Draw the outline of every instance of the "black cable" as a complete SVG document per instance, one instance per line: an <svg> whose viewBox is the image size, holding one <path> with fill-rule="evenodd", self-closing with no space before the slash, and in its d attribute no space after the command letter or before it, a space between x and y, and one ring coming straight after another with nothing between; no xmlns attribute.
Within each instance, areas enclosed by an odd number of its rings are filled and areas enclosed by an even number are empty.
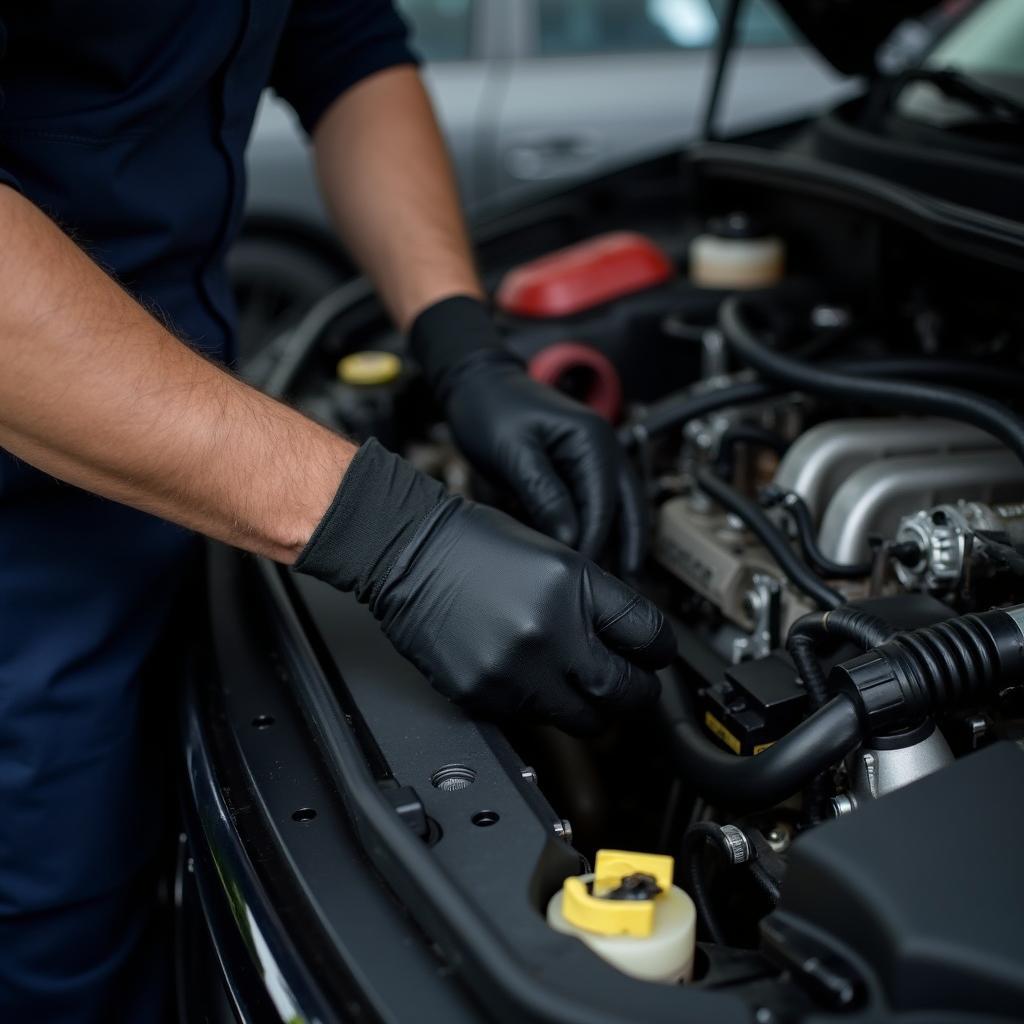
<svg viewBox="0 0 1024 1024"><path fill-rule="evenodd" d="M768 378L793 389L832 398L888 405L901 411L944 416L973 424L1001 440L1024 462L1024 421L1005 407L973 393L950 387L940 387L913 381L899 381L884 379L863 379L844 372L813 366L767 348L748 325L742 299L734 294L723 302L719 311L719 325L731 348L740 358Z"/></svg>
<svg viewBox="0 0 1024 1024"><path fill-rule="evenodd" d="M699 487L725 509L740 518L748 529L762 542L789 580L820 607L825 609L837 607L845 602L843 596L822 582L798 556L783 533L765 514L755 502L742 495L734 488L707 469L699 469L693 474Z"/></svg>
<svg viewBox="0 0 1024 1024"><path fill-rule="evenodd" d="M761 502L768 507L779 506L789 514L795 526L799 543L806 560L817 573L825 578L840 579L858 579L870 575L874 563L870 560L860 563L837 563L826 557L818 546L813 521L807 505L798 494L770 487L761 492Z"/></svg>

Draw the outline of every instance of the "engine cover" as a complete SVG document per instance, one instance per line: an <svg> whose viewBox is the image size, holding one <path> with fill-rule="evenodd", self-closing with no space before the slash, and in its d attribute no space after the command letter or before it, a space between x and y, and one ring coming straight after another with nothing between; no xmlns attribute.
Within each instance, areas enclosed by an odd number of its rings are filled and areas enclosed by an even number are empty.
<svg viewBox="0 0 1024 1024"><path fill-rule="evenodd" d="M1024 881L1019 855L1024 846L1024 820L1017 805L1024 783L1024 752L1016 744L1000 743L859 809L857 813L805 833L792 847L780 907L763 922L767 948L782 960L792 960L785 945L821 949L824 963L831 955L863 974L867 991L899 1011L966 1011L1019 1018L1024 1002ZM979 870L978 851L985 851L984 868ZM820 943L827 934L828 949Z"/></svg>

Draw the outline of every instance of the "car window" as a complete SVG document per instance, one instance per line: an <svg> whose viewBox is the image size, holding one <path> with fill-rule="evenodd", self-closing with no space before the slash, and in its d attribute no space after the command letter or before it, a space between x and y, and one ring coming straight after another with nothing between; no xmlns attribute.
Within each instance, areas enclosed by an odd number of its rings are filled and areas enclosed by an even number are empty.
<svg viewBox="0 0 1024 1024"><path fill-rule="evenodd" d="M471 55L472 0L396 0L396 5L406 17L410 25L414 47L429 62L452 61L468 59Z"/></svg>
<svg viewBox="0 0 1024 1024"><path fill-rule="evenodd" d="M713 44L717 35L720 17L727 0L539 0L538 50L541 56L572 56L707 48ZM782 16L765 0L746 3L739 31L739 44L767 46L793 43L793 36Z"/></svg>

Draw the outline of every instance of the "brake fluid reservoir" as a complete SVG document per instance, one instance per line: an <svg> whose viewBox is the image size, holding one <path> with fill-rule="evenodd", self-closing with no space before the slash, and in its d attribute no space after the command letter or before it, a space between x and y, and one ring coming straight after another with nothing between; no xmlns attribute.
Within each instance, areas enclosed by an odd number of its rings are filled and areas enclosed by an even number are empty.
<svg viewBox="0 0 1024 1024"><path fill-rule="evenodd" d="M570 877L548 903L546 920L553 929L579 938L598 955L624 973L642 980L669 983L691 980L696 942L696 912L693 902L683 890L672 884L674 863L672 857L603 849L597 855L594 874Z"/></svg>
<svg viewBox="0 0 1024 1024"><path fill-rule="evenodd" d="M694 283L702 287L721 289L749 289L766 287L779 283L783 277L785 266L785 247L781 238L764 232L743 213L735 212L724 217L711 220L705 232L696 236L689 245L689 276Z"/></svg>

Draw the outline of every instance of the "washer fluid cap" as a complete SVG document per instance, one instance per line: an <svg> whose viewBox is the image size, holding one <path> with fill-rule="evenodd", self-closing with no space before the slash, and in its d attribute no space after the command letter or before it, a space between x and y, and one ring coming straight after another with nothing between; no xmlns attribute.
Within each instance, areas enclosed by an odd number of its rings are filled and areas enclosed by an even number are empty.
<svg viewBox="0 0 1024 1024"><path fill-rule="evenodd" d="M613 850L599 851L593 874L570 877L548 903L547 921L554 930L577 937L608 962L625 973L645 980L674 983L691 978L696 940L696 912L690 897L672 882L674 863L672 857Z"/></svg>
<svg viewBox="0 0 1024 1024"><path fill-rule="evenodd" d="M382 351L361 351L344 357L337 363L337 376L342 383L355 386L378 386L390 383L397 379L402 370L402 361L395 353Z"/></svg>

